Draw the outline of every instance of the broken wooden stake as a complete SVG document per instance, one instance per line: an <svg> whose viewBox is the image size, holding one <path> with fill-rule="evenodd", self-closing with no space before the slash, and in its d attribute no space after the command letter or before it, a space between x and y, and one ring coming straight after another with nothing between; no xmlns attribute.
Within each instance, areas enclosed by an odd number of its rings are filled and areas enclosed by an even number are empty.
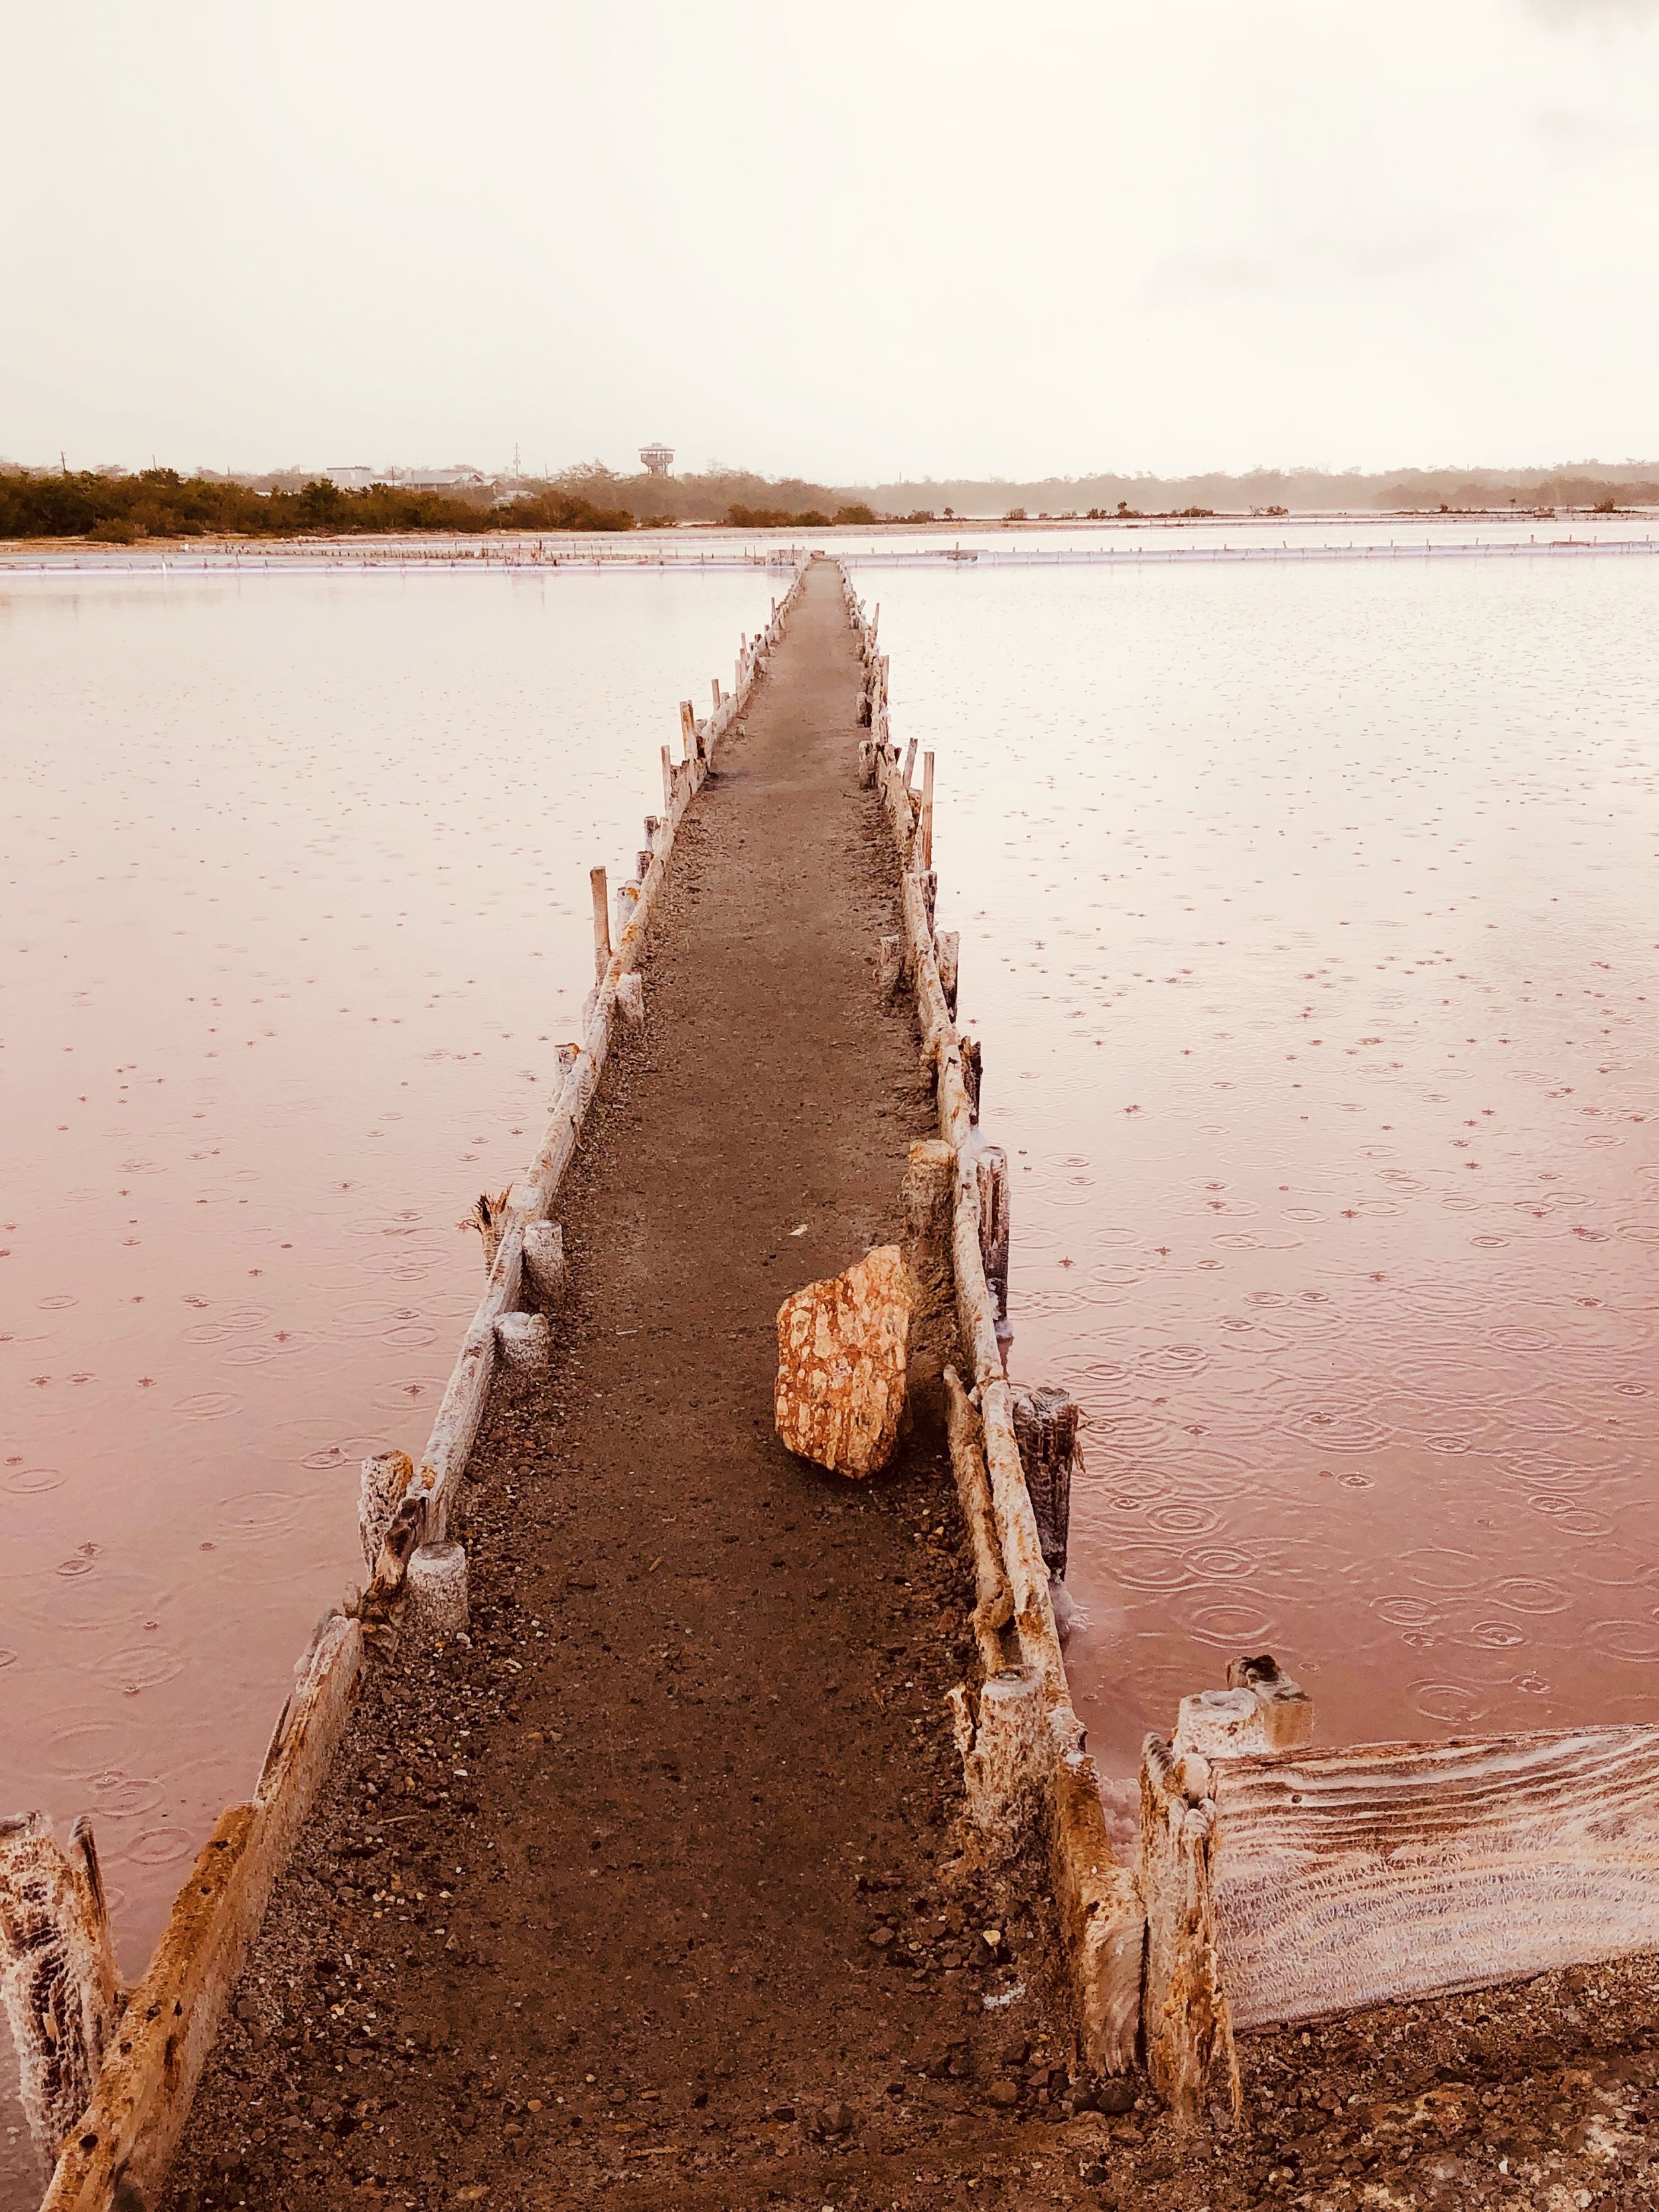
<svg viewBox="0 0 1659 2212"><path fill-rule="evenodd" d="M957 931L939 933L936 938L936 961L942 990L948 1012L954 1022L957 1009L960 938Z"/></svg>
<svg viewBox="0 0 1659 2212"><path fill-rule="evenodd" d="M414 1465L408 1454L399 1450L365 1457L361 1467L358 1525L363 1557L368 1573L374 1574L389 1525L414 1476Z"/></svg>
<svg viewBox="0 0 1659 2212"><path fill-rule="evenodd" d="M1016 1386L1012 1395L1015 1434L1036 1522L1044 1562L1052 1580L1063 1580L1066 1565L1073 1468L1076 1458L1079 1407L1068 1391L1055 1386Z"/></svg>
<svg viewBox="0 0 1659 2212"><path fill-rule="evenodd" d="M617 1007L629 1024L636 1026L644 1024L645 1008L642 977L635 971L629 971L618 977L616 997Z"/></svg>
<svg viewBox="0 0 1659 2212"><path fill-rule="evenodd" d="M987 1282L994 1304L995 1322L1002 1324L1007 1318L1010 1257L1010 1211L1011 1183L1006 1149L985 1143L973 1156L978 1201L980 1249ZM975 1079L968 1080L970 1044L964 1043L963 1053L964 1079L975 1105L977 1102L978 1048L972 1048Z"/></svg>
<svg viewBox="0 0 1659 2212"><path fill-rule="evenodd" d="M880 995L884 1003L890 1001L896 995L904 980L908 963L905 939L902 935L883 936L878 941L878 979Z"/></svg>
<svg viewBox="0 0 1659 2212"><path fill-rule="evenodd" d="M96 1850L89 1822L76 1820L67 1852L58 1844L46 1814L37 1811L0 1820L0 1990L16 2049L22 2108L44 2173L50 2172L64 2137L88 2106L109 2035L119 2016L122 2003Z"/></svg>

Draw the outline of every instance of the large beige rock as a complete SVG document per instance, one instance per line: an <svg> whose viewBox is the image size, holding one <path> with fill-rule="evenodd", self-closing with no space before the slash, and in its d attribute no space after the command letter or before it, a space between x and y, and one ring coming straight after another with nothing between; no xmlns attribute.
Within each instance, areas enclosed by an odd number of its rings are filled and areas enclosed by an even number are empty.
<svg viewBox="0 0 1659 2212"><path fill-rule="evenodd" d="M862 1477L880 1470L892 1455L905 1400L912 1291L902 1249L896 1245L877 1248L839 1277L811 1283L787 1300L777 1315L779 1365L775 1398L776 1430L787 1449L834 1471Z"/></svg>

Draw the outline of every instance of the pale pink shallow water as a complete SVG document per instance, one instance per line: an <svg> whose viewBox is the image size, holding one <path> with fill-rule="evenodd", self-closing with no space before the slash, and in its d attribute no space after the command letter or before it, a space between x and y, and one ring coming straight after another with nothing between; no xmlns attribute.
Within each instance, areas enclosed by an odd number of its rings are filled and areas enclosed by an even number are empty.
<svg viewBox="0 0 1659 2212"><path fill-rule="evenodd" d="M1069 1654L1078 1703L1108 1776L1127 1778L1146 1729L1169 1729L1180 1694L1218 1682L1230 1654L1272 1648L1312 1689L1324 1741L1659 1718L1659 1379L1654 1357L1659 1205L1659 679L1651 566L1633 561L1397 569L866 575L891 659L896 732L938 749L940 922L962 929L963 1008L985 1041L985 1130L1012 1155L1014 1373L1073 1387L1090 1419L1073 1513L1072 1585L1093 1620Z"/></svg>
<svg viewBox="0 0 1659 2212"><path fill-rule="evenodd" d="M660 808L659 744L677 738L680 696L702 701L779 585L759 573L683 577L54 578L0 587L0 1807L94 1814L126 1968L140 1968L179 1879L222 1805L246 1792L313 1621L355 1574L356 1463L370 1449L420 1446L483 1278L477 1243L455 1225L480 1188L500 1189L538 1142L558 1041L573 1036L592 972L589 866L633 874L645 813ZM0 2202L33 2203L9 2112L0 2106Z"/></svg>

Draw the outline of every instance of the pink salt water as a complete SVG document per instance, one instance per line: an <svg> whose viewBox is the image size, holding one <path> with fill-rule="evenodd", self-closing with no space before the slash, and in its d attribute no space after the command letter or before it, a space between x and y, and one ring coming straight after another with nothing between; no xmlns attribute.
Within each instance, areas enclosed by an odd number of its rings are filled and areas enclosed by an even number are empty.
<svg viewBox="0 0 1659 2212"><path fill-rule="evenodd" d="M420 1448L483 1278L478 1240L456 1226L480 1192L501 1189L539 1141L559 1042L574 1036L592 970L588 867L631 876L683 695L702 702L779 586L754 573L661 576L19 579L0 586L0 754L7 804L0 836L0 1807L94 1815L126 1970L142 1967L169 1899L222 1805L246 1791L313 1620L361 1571L355 1527L357 1462L373 1449ZM0 2100L0 2202L34 2201L14 2111Z"/></svg>
<svg viewBox="0 0 1659 2212"><path fill-rule="evenodd" d="M895 732L938 750L940 923L962 929L962 1009L984 1040L986 1134L1008 1145L1013 1171L1013 1372L1072 1387L1087 1410L1069 1578L1092 1622L1068 1654L1075 1692L1120 1813L1145 1729L1169 1730L1181 1694L1219 1682L1230 1655L1269 1649L1310 1688L1326 1742L1659 1718L1659 1413L1653 1263L1659 1228L1659 679L1651 565L1638 560L1418 568L861 575L891 655Z"/></svg>

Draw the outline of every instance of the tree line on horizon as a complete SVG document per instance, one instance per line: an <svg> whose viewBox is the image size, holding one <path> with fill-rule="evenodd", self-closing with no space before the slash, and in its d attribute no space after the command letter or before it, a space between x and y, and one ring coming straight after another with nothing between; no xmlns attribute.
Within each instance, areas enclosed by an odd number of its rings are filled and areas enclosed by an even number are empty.
<svg viewBox="0 0 1659 2212"><path fill-rule="evenodd" d="M509 487L422 492L389 484L344 490L330 481L183 476L177 470L50 471L0 465L0 538L82 537L101 544L214 534L254 537L441 532L626 531L698 521L747 529L869 526L876 523L1043 519L1099 519L1332 511L1486 513L1565 508L1612 509L1659 504L1659 467L1593 464L1517 471L1420 470L1367 475L1308 470L1178 477L1114 475L1038 479L933 479L845 488L723 467L678 477L622 476L597 460Z"/></svg>
<svg viewBox="0 0 1659 2212"><path fill-rule="evenodd" d="M498 507L442 493L382 486L344 490L323 477L296 489L261 491L233 478L185 477L171 468L154 468L131 475L90 471L0 471L0 538L83 537L95 543L131 544L146 538L185 538L215 534L260 537L433 532L479 533L494 530L623 531L636 527L633 514L622 507L603 508L580 494L546 484Z"/></svg>

